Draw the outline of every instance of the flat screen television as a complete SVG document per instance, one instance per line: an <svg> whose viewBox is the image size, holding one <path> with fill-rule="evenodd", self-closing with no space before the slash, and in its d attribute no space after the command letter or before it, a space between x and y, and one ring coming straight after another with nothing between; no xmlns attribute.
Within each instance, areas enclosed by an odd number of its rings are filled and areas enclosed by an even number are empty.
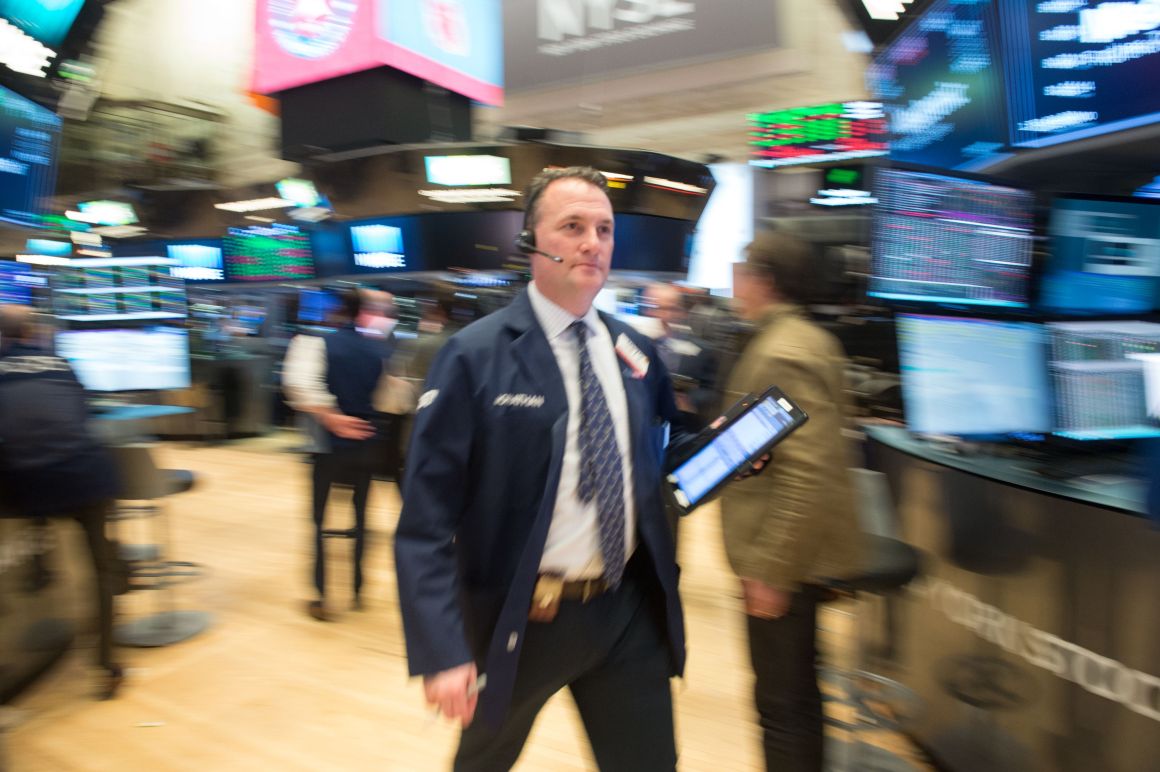
<svg viewBox="0 0 1160 772"><path fill-rule="evenodd" d="M58 157L62 120L54 113L0 85L0 220L20 225L37 225L39 216L46 211L55 189Z"/></svg>
<svg viewBox="0 0 1160 772"><path fill-rule="evenodd" d="M34 295L38 290L46 287L48 283L47 275L34 271L28 264L9 261L0 261L0 304L34 305Z"/></svg>
<svg viewBox="0 0 1160 772"><path fill-rule="evenodd" d="M58 332L56 338L57 353L68 361L87 390L98 392L114 392L181 389L190 387L190 357L187 330L175 327L156 326L131 329L70 330Z"/></svg>
<svg viewBox="0 0 1160 772"><path fill-rule="evenodd" d="M1114 2L1107 0L1069 0L1065 2L1002 2L1001 8L1013 145L1027 147L1042 147L1160 121L1160 91L1153 86L1160 81L1160 47L1156 46L1157 14L1155 2Z"/></svg>
<svg viewBox="0 0 1160 772"><path fill-rule="evenodd" d="M1137 321L1112 322L1062 322L1045 325L1050 341L1050 369L1055 399L1055 434L1071 440L1122 440L1160 437L1160 425L1149 416L1147 382L1148 358L1160 352L1160 324Z"/></svg>
<svg viewBox="0 0 1160 772"><path fill-rule="evenodd" d="M1160 201L1137 198L1060 197L1053 202L1049 227L1050 253L1041 277L1038 304L1044 311L1069 314L1127 314L1148 313L1160 306Z"/></svg>
<svg viewBox="0 0 1160 772"><path fill-rule="evenodd" d="M896 301L1018 308L1029 305L1029 279L1032 262L1034 195L1028 191L973 178L902 169L884 169L875 174L875 194L879 201L872 230L872 261L868 292L869 296Z"/></svg>
<svg viewBox="0 0 1160 772"><path fill-rule="evenodd" d="M56 272L53 284L53 308L58 319L70 322L97 323L184 319L187 314L186 294L182 280L170 274L171 261L166 258L150 257L115 257L73 261Z"/></svg>
<svg viewBox="0 0 1160 772"><path fill-rule="evenodd" d="M298 300L298 311L297 316L298 322L306 324L320 324L326 322L331 313L337 309L340 304L338 296L334 293L326 290L312 289L304 289L299 291Z"/></svg>
<svg viewBox="0 0 1160 772"><path fill-rule="evenodd" d="M299 228L291 225L275 223L269 225L229 228L223 242L223 252L227 280L248 282L261 281L288 281L310 279L315 277L314 265L309 235Z"/></svg>
<svg viewBox="0 0 1160 772"><path fill-rule="evenodd" d="M867 72L868 89L885 105L891 135L889 155L892 160L949 169L979 169L1007 149L1009 137L1000 46L997 0L936 0L879 52Z"/></svg>
<svg viewBox="0 0 1160 772"><path fill-rule="evenodd" d="M923 315L901 314L896 320L904 404L908 429L917 433L965 436L999 436L1049 433L1053 427L1051 385L1047 368L1048 338L1042 324Z"/></svg>
<svg viewBox="0 0 1160 772"><path fill-rule="evenodd" d="M76 20L86 0L0 0L0 16L32 38L49 47L55 49L63 43Z"/></svg>
<svg viewBox="0 0 1160 772"><path fill-rule="evenodd" d="M169 271L173 277L190 281L201 282L223 281L225 276L222 241L215 239L208 240L188 240L165 242L165 254L174 262Z"/></svg>

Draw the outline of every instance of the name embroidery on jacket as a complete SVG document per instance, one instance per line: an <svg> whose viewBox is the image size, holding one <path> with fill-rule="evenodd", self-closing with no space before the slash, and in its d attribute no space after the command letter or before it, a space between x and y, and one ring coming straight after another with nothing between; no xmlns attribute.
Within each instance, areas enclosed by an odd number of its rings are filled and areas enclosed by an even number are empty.
<svg viewBox="0 0 1160 772"><path fill-rule="evenodd" d="M545 399L543 395L517 394L505 394L498 395L495 399L493 405L499 407L505 406L535 408L539 408L544 405Z"/></svg>

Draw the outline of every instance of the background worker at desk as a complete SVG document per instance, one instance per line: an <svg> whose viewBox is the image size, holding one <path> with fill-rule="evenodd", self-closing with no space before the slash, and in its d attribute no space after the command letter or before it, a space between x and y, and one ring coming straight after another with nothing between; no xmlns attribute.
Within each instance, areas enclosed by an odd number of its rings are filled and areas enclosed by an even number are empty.
<svg viewBox="0 0 1160 772"><path fill-rule="evenodd" d="M669 679L684 669L684 635L673 546L661 499L664 426L679 419L668 375L651 340L591 308L610 271L614 246L613 213L602 174L587 167L541 173L528 187L522 248L531 254L533 283L512 304L451 336L434 363L418 405L404 486L404 504L396 534L396 561L410 672L424 678L427 700L464 725L454 769L501 771L515 763L540 708L558 689L571 689L601 770L674 770L676 760ZM486 689L474 691L480 673L488 675Z"/></svg>

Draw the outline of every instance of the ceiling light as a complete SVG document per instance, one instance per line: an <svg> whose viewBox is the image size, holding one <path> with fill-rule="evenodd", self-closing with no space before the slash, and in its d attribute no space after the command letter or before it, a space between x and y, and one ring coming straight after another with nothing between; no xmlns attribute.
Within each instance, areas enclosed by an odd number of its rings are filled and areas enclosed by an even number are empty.
<svg viewBox="0 0 1160 772"><path fill-rule="evenodd" d="M119 225L94 228L92 232L108 238L127 238L143 234L145 233L147 229L139 226L131 225Z"/></svg>
<svg viewBox="0 0 1160 772"><path fill-rule="evenodd" d="M71 259L64 257L57 257L41 255L30 255L24 254L15 256L16 261L34 265L43 265L47 266L54 265L70 265Z"/></svg>
<svg viewBox="0 0 1160 772"><path fill-rule="evenodd" d="M863 0L863 4L871 19L889 21L894 21L898 20L900 16L906 12L906 5L909 5L914 0Z"/></svg>
<svg viewBox="0 0 1160 772"><path fill-rule="evenodd" d="M643 180L645 184L655 187L693 195L704 195L708 192L707 188L657 177L645 176Z"/></svg>
<svg viewBox="0 0 1160 772"><path fill-rule="evenodd" d="M278 197L262 198L215 204L215 208L227 211L241 213L273 209L295 207L296 203L292 201Z"/></svg>
<svg viewBox="0 0 1160 772"><path fill-rule="evenodd" d="M470 203L509 202L522 195L519 191L506 188L486 188L482 189L444 189L418 190L420 195L442 203Z"/></svg>

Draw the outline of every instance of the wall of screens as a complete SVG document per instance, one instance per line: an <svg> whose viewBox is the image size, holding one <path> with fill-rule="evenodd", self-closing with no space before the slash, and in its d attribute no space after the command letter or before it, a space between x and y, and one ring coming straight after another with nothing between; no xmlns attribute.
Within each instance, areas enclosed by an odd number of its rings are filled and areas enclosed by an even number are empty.
<svg viewBox="0 0 1160 772"><path fill-rule="evenodd" d="M0 85L0 220L25 225L34 224L38 216L44 212L55 189L58 154L62 121L56 114Z"/></svg>
<svg viewBox="0 0 1160 772"><path fill-rule="evenodd" d="M868 87L886 105L891 131L891 157L901 161L951 169L980 169L1017 148L1041 147L1160 121L1160 90L1140 86L1160 81L1160 17L1153 2L1117 2L1109 0L937 0L880 50L868 72Z"/></svg>

